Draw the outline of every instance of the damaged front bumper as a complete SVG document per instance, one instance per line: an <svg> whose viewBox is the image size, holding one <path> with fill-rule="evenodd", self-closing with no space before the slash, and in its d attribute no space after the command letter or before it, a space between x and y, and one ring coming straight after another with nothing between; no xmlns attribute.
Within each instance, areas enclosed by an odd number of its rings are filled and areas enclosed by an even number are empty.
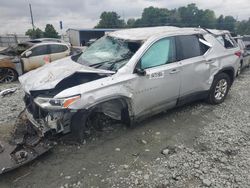
<svg viewBox="0 0 250 188"><path fill-rule="evenodd" d="M34 114L30 113L29 110L26 109L25 114L26 114L28 119L32 124L38 131L41 136L44 136L46 133L51 132L52 134L56 134L61 133L65 134L69 132L70 132L70 128L71 118L73 114L74 113L61 111L52 112L48 112L46 116L44 117L34 118Z"/></svg>
<svg viewBox="0 0 250 188"><path fill-rule="evenodd" d="M17 144L6 142L1 141L0 144L0 174L10 171L23 165L33 160L39 156L50 150L53 146L52 145L49 141L44 139L45 140L40 140L39 142L34 145L21 144Z"/></svg>
<svg viewBox="0 0 250 188"><path fill-rule="evenodd" d="M45 109L36 104L34 100L31 96L26 94L25 98L24 99L26 106L25 115L26 113L27 118L38 132L42 136L43 136L47 133L57 134L60 133L66 134L66 133L70 132L71 118L75 112L67 109L56 110L52 109L51 110Z"/></svg>
<svg viewBox="0 0 250 188"><path fill-rule="evenodd" d="M50 150L54 146L54 142L53 142L47 137L41 137L38 133L36 129L27 121L27 117L23 111L19 116L14 129L11 134L11 138L7 141L0 141L0 174L10 171L23 165L35 159L39 156Z"/></svg>

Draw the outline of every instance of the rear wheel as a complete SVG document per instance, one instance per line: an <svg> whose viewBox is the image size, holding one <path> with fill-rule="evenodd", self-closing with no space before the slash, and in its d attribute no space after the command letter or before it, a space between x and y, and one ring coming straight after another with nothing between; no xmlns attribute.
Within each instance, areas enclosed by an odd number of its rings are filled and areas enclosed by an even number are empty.
<svg viewBox="0 0 250 188"><path fill-rule="evenodd" d="M0 68L0 83L7 83L12 82L16 80L17 80L18 75L16 71L14 69L8 68Z"/></svg>
<svg viewBox="0 0 250 188"><path fill-rule="evenodd" d="M242 62L241 61L239 68L238 66L237 75L238 77L241 73L242 69Z"/></svg>
<svg viewBox="0 0 250 188"><path fill-rule="evenodd" d="M210 91L208 98L208 102L212 104L218 104L222 103L225 99L227 95L231 85L231 83L230 79L228 75L224 73L220 73L215 77L212 85Z"/></svg>

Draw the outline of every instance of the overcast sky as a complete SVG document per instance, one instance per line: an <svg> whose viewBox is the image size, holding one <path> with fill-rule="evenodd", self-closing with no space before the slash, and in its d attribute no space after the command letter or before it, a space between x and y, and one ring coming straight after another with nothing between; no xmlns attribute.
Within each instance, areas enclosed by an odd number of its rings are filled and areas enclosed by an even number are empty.
<svg viewBox="0 0 250 188"><path fill-rule="evenodd" d="M100 14L104 11L116 11L123 18L127 19L132 17L139 18L144 8L151 6L169 8L167 9L177 8L181 6L185 6L190 3L196 3L199 8L206 9L213 9L218 17L220 14L227 15L232 15L239 20L248 19L250 16L250 0L0 0L0 34L15 33L21 34L31 27L29 8L28 4L31 3L32 5L35 26L43 29L47 23L53 24L59 32L59 21L62 20L63 22L64 29L73 28L91 28L97 24L99 19Z"/></svg>

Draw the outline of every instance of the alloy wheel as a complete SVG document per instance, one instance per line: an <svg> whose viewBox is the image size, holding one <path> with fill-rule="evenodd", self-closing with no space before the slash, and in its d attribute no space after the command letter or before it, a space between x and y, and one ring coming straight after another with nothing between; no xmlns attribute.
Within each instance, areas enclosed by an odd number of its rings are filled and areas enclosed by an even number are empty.
<svg viewBox="0 0 250 188"><path fill-rule="evenodd" d="M215 88L214 96L216 100L222 100L225 96L228 88L228 84L226 79L221 79L217 84Z"/></svg>
<svg viewBox="0 0 250 188"><path fill-rule="evenodd" d="M14 81L16 77L15 74L14 70L7 68L3 68L5 69L1 69L0 72L0 83L6 82L4 83L6 83Z"/></svg>

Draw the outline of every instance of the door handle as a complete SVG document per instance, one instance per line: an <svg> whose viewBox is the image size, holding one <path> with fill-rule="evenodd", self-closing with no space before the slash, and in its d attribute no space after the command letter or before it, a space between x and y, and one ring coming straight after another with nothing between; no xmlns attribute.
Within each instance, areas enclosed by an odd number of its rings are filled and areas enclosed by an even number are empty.
<svg viewBox="0 0 250 188"><path fill-rule="evenodd" d="M170 74L175 74L181 71L177 69L172 69L174 70L171 70Z"/></svg>

